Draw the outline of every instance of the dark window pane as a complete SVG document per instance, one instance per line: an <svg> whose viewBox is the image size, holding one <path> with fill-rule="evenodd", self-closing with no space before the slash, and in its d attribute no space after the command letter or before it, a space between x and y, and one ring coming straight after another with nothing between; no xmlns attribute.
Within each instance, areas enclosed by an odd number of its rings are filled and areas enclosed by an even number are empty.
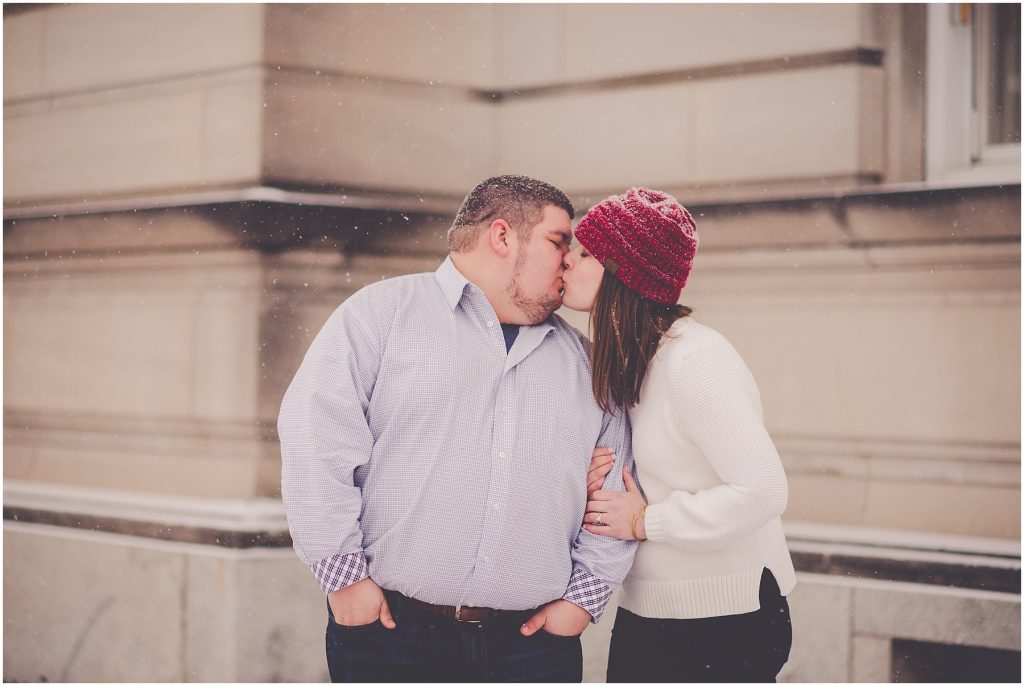
<svg viewBox="0 0 1024 686"><path fill-rule="evenodd" d="M993 67L988 79L988 97L988 144L1021 143L1021 108L1020 69L1021 51L1020 34L1021 4L994 4L989 6L993 19L992 43L984 48L990 51L989 63Z"/></svg>

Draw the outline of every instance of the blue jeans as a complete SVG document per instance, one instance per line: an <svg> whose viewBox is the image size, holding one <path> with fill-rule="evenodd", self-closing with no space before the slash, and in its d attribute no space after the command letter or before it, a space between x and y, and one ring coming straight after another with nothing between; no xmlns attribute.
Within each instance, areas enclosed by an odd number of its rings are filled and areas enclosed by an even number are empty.
<svg viewBox="0 0 1024 686"><path fill-rule="evenodd" d="M582 650L580 637L557 637L542 630L528 638L519 633L520 626L534 613L530 610L479 623L462 622L426 612L407 603L401 595L385 591L389 607L397 625L395 629L386 629L378 620L366 626L348 627L338 625L328 609L326 648L329 671L334 682L582 682Z"/></svg>

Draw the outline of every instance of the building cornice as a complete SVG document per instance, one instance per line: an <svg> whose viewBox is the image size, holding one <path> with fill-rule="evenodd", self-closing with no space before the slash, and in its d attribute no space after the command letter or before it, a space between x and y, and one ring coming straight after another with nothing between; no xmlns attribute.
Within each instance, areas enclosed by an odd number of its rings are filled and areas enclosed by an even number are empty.
<svg viewBox="0 0 1024 686"><path fill-rule="evenodd" d="M387 212L411 212L425 214L453 214L462 198L404 190L387 191L363 189L290 189L272 185L257 185L245 187L140 195L15 203L4 207L3 220L52 219L68 216L91 215L235 204L265 204L312 208L354 209ZM839 189L788 194L782 192L760 197L746 197L717 200L711 198L687 204L691 210L708 211L735 209L782 208L826 204L838 207L853 202L868 204L895 201L914 203L984 194L1020 197L1020 180L1007 183L936 183L922 182L891 184L863 185ZM575 202L582 200L577 217L582 216L586 202L613 193L611 189L569 192ZM665 190L684 196L682 192L668 185Z"/></svg>

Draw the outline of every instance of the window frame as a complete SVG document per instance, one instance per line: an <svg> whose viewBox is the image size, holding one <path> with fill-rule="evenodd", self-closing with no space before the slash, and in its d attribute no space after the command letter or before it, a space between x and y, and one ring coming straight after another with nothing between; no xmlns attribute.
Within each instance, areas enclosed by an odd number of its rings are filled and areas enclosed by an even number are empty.
<svg viewBox="0 0 1024 686"><path fill-rule="evenodd" d="M927 7L927 110L926 177L928 181L978 183L1019 183L1021 178L1021 143L1001 144L988 144L984 119L975 109L975 103L983 102L984 92L976 86L985 79L975 77L977 72L988 68L987 60L975 54L975 43L983 44L988 31L990 9L983 5L949 4L932 4ZM969 21L964 21L964 8L969 8Z"/></svg>

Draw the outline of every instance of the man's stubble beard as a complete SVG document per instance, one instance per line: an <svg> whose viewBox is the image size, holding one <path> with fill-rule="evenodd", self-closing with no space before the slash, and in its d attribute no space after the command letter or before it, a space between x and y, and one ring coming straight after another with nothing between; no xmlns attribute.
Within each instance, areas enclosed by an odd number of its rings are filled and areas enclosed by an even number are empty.
<svg viewBox="0 0 1024 686"><path fill-rule="evenodd" d="M509 294L512 301L522 312L526 317L530 325L536 325L546 320L562 304L560 296L551 297L541 296L530 298L522 292L521 271L526 259L525 251L521 251L517 256L513 269L512 279L509 290Z"/></svg>

